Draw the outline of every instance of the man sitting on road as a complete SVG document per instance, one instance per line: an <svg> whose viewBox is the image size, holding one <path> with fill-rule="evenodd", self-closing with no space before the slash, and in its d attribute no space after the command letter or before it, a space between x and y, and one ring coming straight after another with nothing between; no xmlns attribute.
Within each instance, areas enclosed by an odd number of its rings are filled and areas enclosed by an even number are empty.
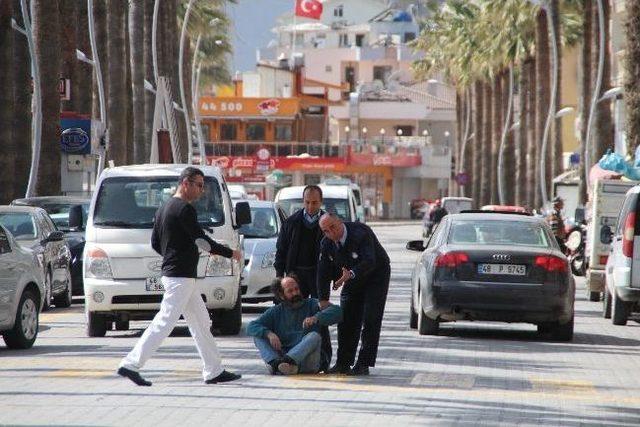
<svg viewBox="0 0 640 427"><path fill-rule="evenodd" d="M270 308L258 318L249 323L247 330L247 334L254 337L254 341L271 374L293 375L299 373L318 373L323 359L328 357L322 350L320 331L320 326L327 326L338 323L342 320L342 311L340 307L332 304L321 310L317 299L313 298L303 299L296 275L291 274L283 278L276 278L272 285L274 294L278 296L283 302Z"/></svg>

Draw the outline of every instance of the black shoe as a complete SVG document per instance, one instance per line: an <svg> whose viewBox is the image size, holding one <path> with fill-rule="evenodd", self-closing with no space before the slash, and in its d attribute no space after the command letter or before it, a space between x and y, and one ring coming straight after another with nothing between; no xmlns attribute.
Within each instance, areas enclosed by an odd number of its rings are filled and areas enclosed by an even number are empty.
<svg viewBox="0 0 640 427"><path fill-rule="evenodd" d="M241 378L241 375L230 372L223 370L223 372L217 376L211 379L205 381L206 384L214 384L228 382L236 380Z"/></svg>
<svg viewBox="0 0 640 427"><path fill-rule="evenodd" d="M266 364L271 375L277 375L278 373L278 365L283 362L281 358L276 358L267 363Z"/></svg>
<svg viewBox="0 0 640 427"><path fill-rule="evenodd" d="M135 371L122 367L120 367L116 373L121 376L129 379L137 385L140 386L151 386L152 382L148 381L141 377L139 373Z"/></svg>
<svg viewBox="0 0 640 427"><path fill-rule="evenodd" d="M346 374L350 372L351 370L349 366L336 363L336 364L325 372L328 374Z"/></svg>
<svg viewBox="0 0 640 427"><path fill-rule="evenodd" d="M369 374L369 367L364 365L360 365L356 364L350 371L347 375L352 376L368 376Z"/></svg>

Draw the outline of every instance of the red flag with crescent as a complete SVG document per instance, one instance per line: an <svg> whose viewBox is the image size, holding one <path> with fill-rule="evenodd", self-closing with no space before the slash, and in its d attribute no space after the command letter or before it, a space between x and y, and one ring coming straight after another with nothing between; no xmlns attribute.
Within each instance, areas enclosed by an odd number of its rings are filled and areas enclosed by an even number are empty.
<svg viewBox="0 0 640 427"><path fill-rule="evenodd" d="M322 3L318 0L296 0L295 16L304 17L318 20L320 19L323 11L323 7Z"/></svg>

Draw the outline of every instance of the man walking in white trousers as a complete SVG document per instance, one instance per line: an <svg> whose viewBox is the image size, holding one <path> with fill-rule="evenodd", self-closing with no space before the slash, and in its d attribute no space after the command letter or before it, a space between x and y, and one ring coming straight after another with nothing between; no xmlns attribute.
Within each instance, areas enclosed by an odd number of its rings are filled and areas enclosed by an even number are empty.
<svg viewBox="0 0 640 427"><path fill-rule="evenodd" d="M232 250L213 241L204 232L198 223L196 209L190 204L201 196L204 188L204 173L195 167L187 167L180 175L178 188L174 196L156 212L151 244L154 250L163 256L161 280L165 290L160 309L151 323L133 349L121 362L117 373L141 386L151 386L151 382L146 380L140 375L139 371L173 329L182 314L195 341L198 352L203 362L203 377L207 384L221 383L240 379L240 375L222 369L220 355L210 330L210 318L200 294L196 289L197 265L199 258L199 249L214 255L219 255L239 261L242 256L240 250Z"/></svg>

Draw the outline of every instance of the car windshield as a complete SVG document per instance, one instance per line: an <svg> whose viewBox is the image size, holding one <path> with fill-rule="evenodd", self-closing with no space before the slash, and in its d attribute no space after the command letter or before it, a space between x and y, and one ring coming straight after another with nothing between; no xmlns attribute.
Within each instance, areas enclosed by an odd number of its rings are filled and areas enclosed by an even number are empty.
<svg viewBox="0 0 640 427"><path fill-rule="evenodd" d="M72 206L79 204L82 206L83 212L83 227L86 227L86 223L89 209L89 202L84 203L50 203L39 205L44 209L45 209L58 228L63 231L69 231L69 211Z"/></svg>
<svg viewBox="0 0 640 427"><path fill-rule="evenodd" d="M158 208L173 196L177 188L177 177L118 177L105 179L102 183L96 202L93 221L95 226L123 228L152 228L155 214ZM196 209L199 223L204 227L224 225L225 220L224 207L219 183L215 178L205 177L205 187L202 195L199 200L192 203Z"/></svg>
<svg viewBox="0 0 640 427"><path fill-rule="evenodd" d="M276 212L273 208L267 207L257 208L252 206L251 211L252 222L244 225L239 229L239 233L243 235L247 238L269 238L276 237L278 234Z"/></svg>
<svg viewBox="0 0 640 427"><path fill-rule="evenodd" d="M349 208L348 199L324 198L323 200L322 209L328 212L332 212L338 215L342 219L346 221L353 221ZM304 208L303 200L301 199L287 199L279 200L278 203L288 216L289 216L298 210Z"/></svg>
<svg viewBox="0 0 640 427"><path fill-rule="evenodd" d="M491 220L470 221L466 220L453 222L449 234L449 243L454 244L500 245L530 246L539 247L550 247L550 243L542 226L536 223L521 221L514 221L506 222Z"/></svg>
<svg viewBox="0 0 640 427"><path fill-rule="evenodd" d="M31 240L37 238L37 230L33 216L27 212L2 212L0 215L0 222L5 228L11 232L16 239L21 240Z"/></svg>

